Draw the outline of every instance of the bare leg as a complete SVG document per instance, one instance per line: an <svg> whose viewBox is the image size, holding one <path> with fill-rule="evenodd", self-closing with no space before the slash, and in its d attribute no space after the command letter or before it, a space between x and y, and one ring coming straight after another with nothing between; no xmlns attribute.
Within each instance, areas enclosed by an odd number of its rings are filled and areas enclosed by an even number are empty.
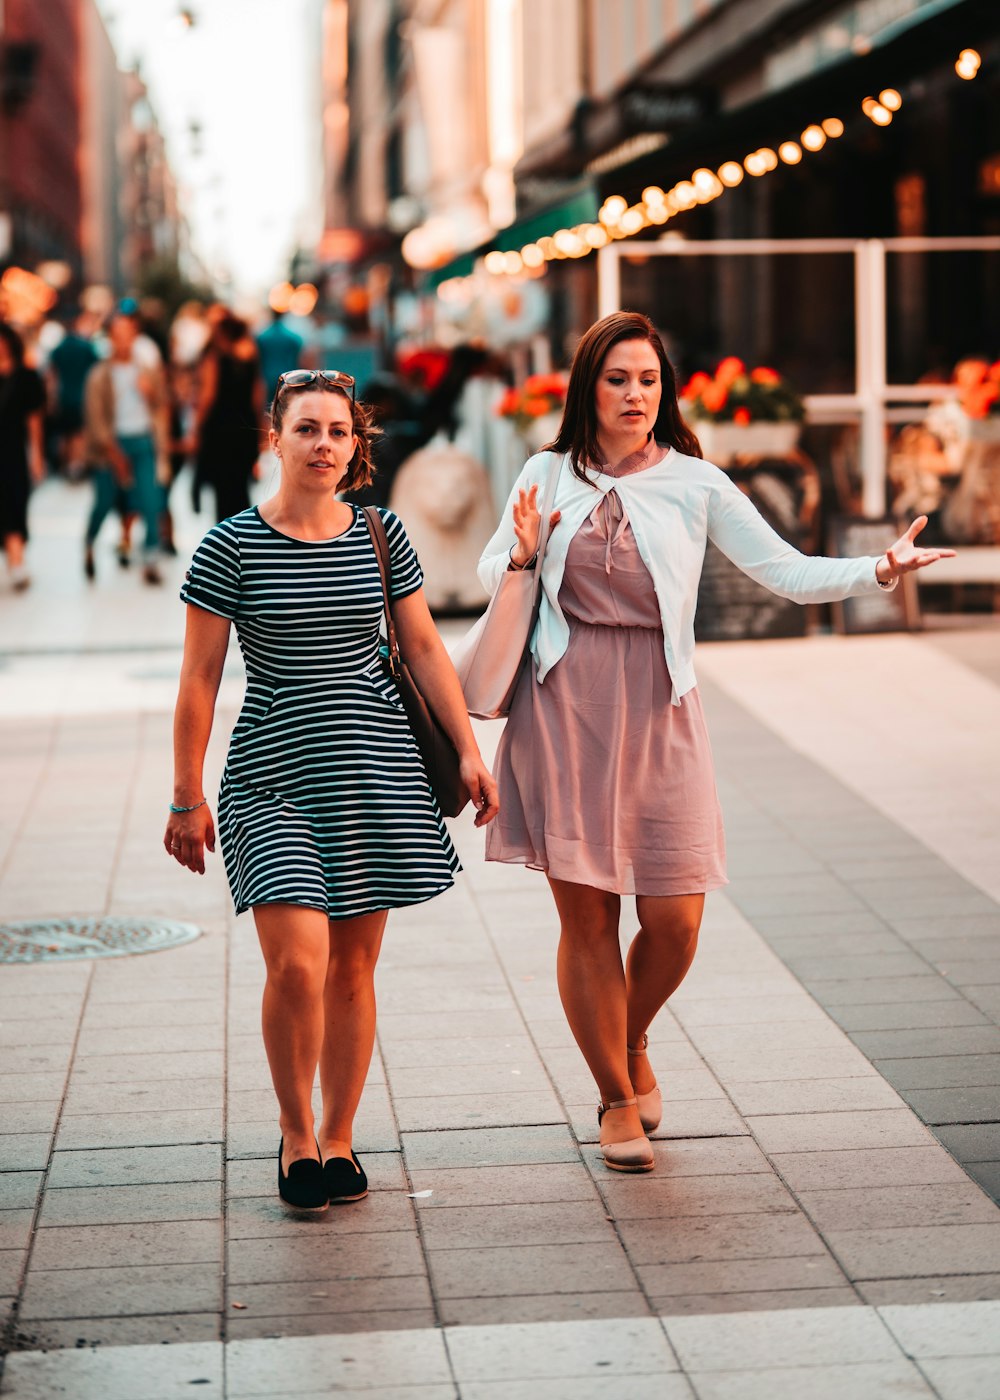
<svg viewBox="0 0 1000 1400"><path fill-rule="evenodd" d="M628 1076L626 1045L626 984L618 938L620 899L618 895L550 877L549 881L560 917L561 931L557 962L558 989L571 1031L595 1079L603 1102L612 1102L632 1097L634 1092ZM601 1132L607 1142L626 1141L644 1136L636 1107L608 1111Z"/></svg>
<svg viewBox="0 0 1000 1400"><path fill-rule="evenodd" d="M694 958L704 906L704 893L665 897L638 896L637 907L641 926L629 949L626 965L628 1046L638 1047L647 1028L663 1005L682 982ZM629 1066L635 1092L646 1093L655 1088L656 1080L646 1055L629 1056Z"/></svg>
<svg viewBox="0 0 1000 1400"><path fill-rule="evenodd" d="M353 1122L364 1086L374 1046L376 1019L374 973L387 918L386 910L356 918L329 921L329 957L324 994L325 1032L320 1059L320 1075L323 1099L323 1116L319 1139L323 1159L351 1156Z"/></svg>
<svg viewBox="0 0 1000 1400"><path fill-rule="evenodd" d="M24 537L14 532L5 536L4 541L4 546L7 559L8 568L12 571L22 565L24 561L25 543Z"/></svg>
<svg viewBox="0 0 1000 1400"><path fill-rule="evenodd" d="M295 905L269 904L256 906L253 911L267 970L262 1009L263 1036L279 1110L279 1123L284 1140L283 1167L286 1172L293 1161L317 1156L312 1103L312 1088L323 1038L323 991L329 955L328 919L322 911Z"/></svg>

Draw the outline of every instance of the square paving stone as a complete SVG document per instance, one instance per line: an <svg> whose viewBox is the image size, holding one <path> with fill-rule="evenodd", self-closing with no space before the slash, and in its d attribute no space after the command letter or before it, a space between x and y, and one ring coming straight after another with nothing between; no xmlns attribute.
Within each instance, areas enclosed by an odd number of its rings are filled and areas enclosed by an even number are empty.
<svg viewBox="0 0 1000 1400"><path fill-rule="evenodd" d="M825 1231L825 1239L851 1278L878 1278L995 1272L1000 1250L1000 1223L974 1225L949 1225L893 1228L873 1230Z"/></svg>
<svg viewBox="0 0 1000 1400"><path fill-rule="evenodd" d="M57 1151L53 1155L47 1183L48 1188L134 1185L158 1183L220 1180L222 1173L222 1151L217 1143L179 1146L92 1150Z"/></svg>
<svg viewBox="0 0 1000 1400"><path fill-rule="evenodd" d="M438 1307L442 1326L464 1326L488 1324L555 1322L626 1317L647 1317L651 1315L650 1307L640 1289L636 1287L629 1291L605 1293L527 1295L498 1297L454 1298L439 1300Z"/></svg>
<svg viewBox="0 0 1000 1400"><path fill-rule="evenodd" d="M50 1319L32 1322L33 1345L40 1349L113 1348L210 1342L219 1342L221 1338L221 1320L218 1312L205 1312L131 1317Z"/></svg>
<svg viewBox="0 0 1000 1400"><path fill-rule="evenodd" d="M851 1190L803 1191L798 1192L799 1203L821 1231L875 1229L900 1226L928 1226L1000 1222L1000 1215L995 1204L975 1185L947 1184L858 1188Z"/></svg>
<svg viewBox="0 0 1000 1400"><path fill-rule="evenodd" d="M416 1235L401 1231L346 1234L336 1229L335 1216L332 1228L327 1216L327 1228L264 1239L230 1239L228 1251L228 1277L231 1289L250 1282L325 1281L347 1277L361 1279L424 1274L423 1256Z"/></svg>
<svg viewBox="0 0 1000 1400"><path fill-rule="evenodd" d="M187 1311L202 1313L220 1310L222 1283L221 1266L217 1263L203 1262L149 1266L100 1267L30 1271L20 1313L21 1319L68 1318L158 1315Z"/></svg>
<svg viewBox="0 0 1000 1400"><path fill-rule="evenodd" d="M371 1313L376 1319L381 1312L395 1313L430 1307L432 1302L428 1280L422 1272L418 1274L344 1278L337 1275L335 1268L330 1268L330 1277L318 1280L294 1280L280 1283L268 1282L250 1282L230 1283L228 1290L228 1313L231 1319L238 1311L257 1318L283 1317L295 1313L326 1319L330 1330L335 1330L329 1320L347 1311L353 1314ZM233 1302L243 1303L244 1309L234 1310Z"/></svg>
<svg viewBox="0 0 1000 1400"><path fill-rule="evenodd" d="M463 1067L480 1066L522 1067L537 1063L537 1054L531 1039L525 1034L522 1026L519 1034L502 1036L431 1038L404 1040L382 1039L383 1057L395 1084L398 1075L403 1089L407 1088L411 1080L432 1084L437 1075L457 1075Z"/></svg>
<svg viewBox="0 0 1000 1400"><path fill-rule="evenodd" d="M32 1270L62 1270L203 1263L220 1260L222 1251L221 1221L212 1220L55 1227L40 1228L36 1233L32 1257Z"/></svg>
<svg viewBox="0 0 1000 1400"><path fill-rule="evenodd" d="M218 1181L196 1181L153 1185L50 1189L45 1195L39 1221L41 1226L78 1226L190 1220L213 1220L222 1216L221 1186Z"/></svg>
<svg viewBox="0 0 1000 1400"><path fill-rule="evenodd" d="M211 1078L169 1080L135 1084L119 1082L108 1084L72 1080L66 1096L64 1112L68 1115L107 1115L125 1112L155 1112L200 1109L223 1109L224 1086L220 1079Z"/></svg>
<svg viewBox="0 0 1000 1400"><path fill-rule="evenodd" d="M0 1203L4 1210L34 1210L44 1177L42 1172L7 1172L0 1175Z"/></svg>
<svg viewBox="0 0 1000 1400"><path fill-rule="evenodd" d="M418 1386L414 1400L440 1400L455 1394L443 1338L439 1329L414 1329L352 1335L290 1338L278 1348L268 1340L239 1340L227 1347L227 1400L246 1400L250 1397L300 1395L311 1390L329 1396L331 1377L336 1377L347 1394L372 1390L382 1400L408 1400L405 1391Z"/></svg>
<svg viewBox="0 0 1000 1400"><path fill-rule="evenodd" d="M899 1107L899 1097L893 1088L875 1072L865 1076L857 1076L840 1079L823 1079L749 1083L727 1082L727 1090L740 1113L750 1115L828 1112L851 1110L859 1111Z"/></svg>
<svg viewBox="0 0 1000 1400"><path fill-rule="evenodd" d="M937 1305L949 1302L964 1302L990 1300L1000 1300L1000 1273L986 1274L939 1276L925 1276L907 1279L861 1280L854 1285L865 1302L873 1306L880 1307L891 1304L928 1304Z"/></svg>
<svg viewBox="0 0 1000 1400"><path fill-rule="evenodd" d="M797 1212L795 1201L786 1188L771 1172L730 1176L673 1176L668 1152L663 1163L663 1174L635 1175L601 1171L600 1187L610 1212L616 1220L673 1219L696 1216L725 1216L755 1213Z"/></svg>
<svg viewBox="0 0 1000 1400"><path fill-rule="evenodd" d="M996 1359L991 1357L963 1357L954 1359L926 1358L921 1359L920 1366L940 1400L995 1400L997 1372Z"/></svg>
<svg viewBox="0 0 1000 1400"><path fill-rule="evenodd" d="M926 1128L907 1109L889 1109L872 1111L761 1116L748 1119L748 1124L762 1148L769 1154L815 1150L916 1146L927 1145L930 1136Z"/></svg>
<svg viewBox="0 0 1000 1400"><path fill-rule="evenodd" d="M966 1163L966 1169L971 1177L996 1201L1000 1201L1000 1160L992 1162L984 1162Z"/></svg>
<svg viewBox="0 0 1000 1400"><path fill-rule="evenodd" d="M77 1017L41 1017L25 1021L13 1021L0 1016L0 1048L48 1045L70 1048L77 1033Z"/></svg>
<svg viewBox="0 0 1000 1400"><path fill-rule="evenodd" d="M854 1363L899 1362L900 1350L879 1318L871 1309L849 1308L736 1314L725 1316L670 1318L665 1323L666 1334L687 1373L730 1371L738 1372L800 1366L819 1367L838 1366L848 1354Z"/></svg>
<svg viewBox="0 0 1000 1400"><path fill-rule="evenodd" d="M966 1124L974 1122L997 1123L1000 1119L1000 1087L981 1088L974 1087L928 1090L904 1090L903 1097L928 1124Z"/></svg>
<svg viewBox="0 0 1000 1400"><path fill-rule="evenodd" d="M825 1309L861 1306L856 1291L845 1280L841 1286L820 1288L767 1289L747 1292L678 1294L652 1297L650 1301L657 1314L664 1318L675 1316L692 1316L821 1308Z"/></svg>
<svg viewBox="0 0 1000 1400"><path fill-rule="evenodd" d="M772 1159L774 1167L791 1189L798 1193L809 1190L902 1186L941 1183L967 1184L966 1174L952 1158L936 1144L912 1148L881 1148L807 1151L775 1154Z"/></svg>
<svg viewBox="0 0 1000 1400"><path fill-rule="evenodd" d="M829 1013L842 1028L850 1032L932 1028L987 1024L987 1018L971 1004L963 1000L916 1002L907 1004L887 1003L864 1004L856 1006L836 1006L829 1008Z"/></svg>
<svg viewBox="0 0 1000 1400"><path fill-rule="evenodd" d="M492 1062L473 1065L421 1066L397 1066L392 1069L392 1090L395 1101L443 1096L477 1096L489 1098L496 1094L551 1092L549 1078L535 1052L516 1055L500 1053Z"/></svg>
<svg viewBox="0 0 1000 1400"><path fill-rule="evenodd" d="M605 1243L616 1238L599 1200L577 1203L534 1203L465 1207L426 1211L422 1216L422 1233L425 1248L429 1250L590 1243Z"/></svg>
<svg viewBox="0 0 1000 1400"><path fill-rule="evenodd" d="M714 1072L724 1084L732 1080L746 1083L769 1081L801 1081L856 1077L871 1074L871 1066L864 1056L844 1038L842 1049L830 1049L814 1052L806 1050L759 1052L753 1055L715 1054L707 1056Z"/></svg>
<svg viewBox="0 0 1000 1400"><path fill-rule="evenodd" d="M135 1396L136 1377L142 1375L144 1400L177 1400L184 1395L197 1394L204 1400L223 1400L222 1343L195 1342L168 1347L144 1346L105 1350L101 1348L67 1351L14 1353L7 1363L5 1385L21 1400L43 1400L60 1395L73 1396L77 1400L93 1397Z"/></svg>
<svg viewBox="0 0 1000 1400"><path fill-rule="evenodd" d="M362 1312L341 1311L321 1314L305 1312L290 1315L256 1316L247 1311L234 1312L227 1318L227 1338L230 1343L250 1338L268 1338L282 1342L291 1337L343 1335L354 1335L375 1332L435 1329L438 1320L432 1306L394 1311ZM440 1388L420 1386L399 1392L411 1400L423 1400L428 1390L435 1392ZM385 1392L380 1388L376 1391L351 1391L350 1395L382 1396ZM454 1391L446 1391L447 1400L453 1400Z"/></svg>
<svg viewBox="0 0 1000 1400"><path fill-rule="evenodd" d="M797 1255L826 1255L826 1247L809 1221L803 1215L787 1212L774 1215L762 1213L690 1219L678 1219L668 1216L649 1219L619 1221L618 1231L633 1265L693 1263L705 1261L787 1258Z"/></svg>
<svg viewBox="0 0 1000 1400"><path fill-rule="evenodd" d="M989 1161L997 1157L998 1126L992 1123L940 1125L935 1128L935 1134L956 1158L963 1163Z"/></svg>
<svg viewBox="0 0 1000 1400"><path fill-rule="evenodd" d="M221 1108L212 1110L171 1111L132 1113L125 1112L103 1115L67 1115L61 1120L56 1143L58 1151L111 1148L129 1148L219 1142L224 1138Z"/></svg>
<svg viewBox="0 0 1000 1400"><path fill-rule="evenodd" d="M286 1210L274 1190L266 1196L236 1196L230 1198L226 1215L227 1236L230 1240L245 1239L264 1239L314 1234L317 1229L332 1230L338 1235L416 1229L412 1201L401 1191L384 1191L373 1191L362 1201L320 1216Z"/></svg>
<svg viewBox="0 0 1000 1400"><path fill-rule="evenodd" d="M1000 1085L1000 1054L969 1055L955 1054L911 1058L876 1060L876 1068L899 1089L929 1089Z"/></svg>
<svg viewBox="0 0 1000 1400"><path fill-rule="evenodd" d="M894 1362L766 1369L740 1373L695 1373L692 1378L700 1400L799 1400L806 1395L812 1400L887 1400L933 1400L934 1394L913 1362L901 1358Z"/></svg>
<svg viewBox="0 0 1000 1400"><path fill-rule="evenodd" d="M224 1058L221 1051L200 1051L184 1052L177 1051L163 1054L99 1055L79 1055L74 1062L74 1078L93 1080L109 1084L122 1081L130 1081L190 1078L221 1078L224 1073Z"/></svg>
<svg viewBox="0 0 1000 1400"><path fill-rule="evenodd" d="M677 1372L677 1360L655 1318L611 1318L597 1321L470 1326L448 1330L447 1342L455 1377L461 1387L472 1381L510 1381L567 1377L619 1377ZM619 1382L627 1391L628 1381Z"/></svg>
<svg viewBox="0 0 1000 1400"><path fill-rule="evenodd" d="M921 975L928 970L928 963L915 953L908 951L892 953L878 953L847 956L812 955L789 957L786 964L805 983L834 979L876 979L885 978L900 979Z"/></svg>
<svg viewBox="0 0 1000 1400"><path fill-rule="evenodd" d="M992 1301L965 1304L916 1306L886 1306L879 1310L880 1317L907 1354L918 1359L925 1357L1000 1356L1000 1302Z"/></svg>
<svg viewBox="0 0 1000 1400"><path fill-rule="evenodd" d="M459 1130L440 1133L432 1132L405 1133L402 1138L406 1164L412 1170L442 1167L470 1167L509 1164L525 1165L537 1162L575 1162L579 1160L578 1150L565 1125L539 1127Z"/></svg>
<svg viewBox="0 0 1000 1400"><path fill-rule="evenodd" d="M3 1105L3 1116L4 1122L10 1121L16 1111L15 1106L20 1103L51 1100L60 1098L64 1091L66 1080L65 1070L57 1073L22 1074L0 1074L0 1105Z"/></svg>
<svg viewBox="0 0 1000 1400"><path fill-rule="evenodd" d="M885 1004L902 1003L906 1005L919 1001L959 1001L962 995L936 972L926 967L920 975L901 977L889 976L867 977L846 976L825 978L809 977L808 982L810 993L825 1007L844 1005Z"/></svg>
<svg viewBox="0 0 1000 1400"><path fill-rule="evenodd" d="M402 1011L393 1012L379 1007L378 1036L384 1054L391 1054L390 1046L395 1043L421 1039L436 1040L447 1038L474 1039L523 1037L525 1032L524 1021L513 1006L502 1010L455 1011L445 1016L435 1009L424 1012Z"/></svg>
<svg viewBox="0 0 1000 1400"><path fill-rule="evenodd" d="M20 1286L23 1272L26 1262L26 1256L24 1247L0 1248L0 1296L13 1296L17 1294Z"/></svg>
<svg viewBox="0 0 1000 1400"><path fill-rule="evenodd" d="M838 1287L846 1283L843 1272L831 1255L824 1254L787 1257L635 1266L641 1282L648 1296L659 1300L670 1295L787 1290Z"/></svg>
<svg viewBox="0 0 1000 1400"><path fill-rule="evenodd" d="M48 1162L51 1140L51 1132L41 1133L10 1133L0 1134L0 1173L18 1173L44 1169Z"/></svg>
<svg viewBox="0 0 1000 1400"><path fill-rule="evenodd" d="M3 1055L3 1065L5 1076L23 1075L57 1074L64 1077L69 1063L70 1053L70 1046L23 1046L6 1048Z"/></svg>
<svg viewBox="0 0 1000 1400"><path fill-rule="evenodd" d="M404 1098L396 1101L396 1114L400 1132L406 1134L424 1131L485 1128L490 1129L518 1126L562 1124L565 1120L564 1111L550 1089L535 1093L491 1093L423 1098Z"/></svg>
<svg viewBox="0 0 1000 1400"><path fill-rule="evenodd" d="M604 1244L543 1245L480 1249L434 1250L429 1256L431 1283L435 1296L442 1299L566 1292L570 1293L628 1291L635 1287L635 1276L620 1245L617 1240Z"/></svg>
<svg viewBox="0 0 1000 1400"><path fill-rule="evenodd" d="M543 1163L535 1165L450 1169L414 1170L410 1172L411 1188L418 1196L415 1203L421 1212L437 1211L443 1208L478 1206L505 1206L514 1201L529 1201L535 1204L577 1202L593 1205L600 1204L592 1179L581 1162L571 1163ZM419 1197L422 1191L431 1191L431 1196Z"/></svg>
<svg viewBox="0 0 1000 1400"><path fill-rule="evenodd" d="M25 1102L3 1106L3 1114L0 1120L0 1134L4 1135L10 1133L26 1135L41 1134L50 1135L54 1129L60 1106L60 1100L56 1099L47 1101Z"/></svg>
<svg viewBox="0 0 1000 1400"><path fill-rule="evenodd" d="M931 1029L905 1029L855 1033L852 1038L864 1053L874 1059L914 1057L977 1055L1000 1055L1000 1028L987 1025Z"/></svg>

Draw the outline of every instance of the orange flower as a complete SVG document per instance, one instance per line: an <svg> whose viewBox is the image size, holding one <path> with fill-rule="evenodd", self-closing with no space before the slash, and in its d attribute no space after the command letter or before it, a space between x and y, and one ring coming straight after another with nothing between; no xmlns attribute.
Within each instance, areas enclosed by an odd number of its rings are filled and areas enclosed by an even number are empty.
<svg viewBox="0 0 1000 1400"><path fill-rule="evenodd" d="M716 370L715 378L717 383L727 388L736 378L745 373L745 363L736 356L728 356L721 361Z"/></svg>
<svg viewBox="0 0 1000 1400"><path fill-rule="evenodd" d="M988 373L988 377L992 382L1000 383L1000 360L998 360L989 367Z"/></svg>
<svg viewBox="0 0 1000 1400"><path fill-rule="evenodd" d="M983 359L971 357L959 361L954 370L954 380L961 388L971 388L983 383L990 369L988 362Z"/></svg>
<svg viewBox="0 0 1000 1400"><path fill-rule="evenodd" d="M780 383L781 376L773 369L766 367L758 367L752 371L750 377L752 382L765 385L774 385Z"/></svg>
<svg viewBox="0 0 1000 1400"><path fill-rule="evenodd" d="M521 408L524 413L531 417L540 417L551 411L551 406L545 398L534 396L526 396L521 404Z"/></svg>
<svg viewBox="0 0 1000 1400"><path fill-rule="evenodd" d="M680 396L686 399L696 398L703 390L706 386L712 383L711 377L707 374L703 372L697 372L691 376L687 384L683 389Z"/></svg>
<svg viewBox="0 0 1000 1400"><path fill-rule="evenodd" d="M734 423L743 426L748 425L751 421L751 415L748 408L741 406L735 410L733 419Z"/></svg>
<svg viewBox="0 0 1000 1400"><path fill-rule="evenodd" d="M704 407L708 412L713 413L719 412L726 404L728 397L728 391L726 387L717 382L711 382L702 390L701 400Z"/></svg>
<svg viewBox="0 0 1000 1400"><path fill-rule="evenodd" d="M514 415L518 410L520 402L520 394L516 388L508 388L497 404L495 410L496 416L506 417Z"/></svg>
<svg viewBox="0 0 1000 1400"><path fill-rule="evenodd" d="M995 384L988 382L968 388L961 398L962 407L968 416L975 419L983 419L988 416L991 406L1000 396L1000 388Z"/></svg>

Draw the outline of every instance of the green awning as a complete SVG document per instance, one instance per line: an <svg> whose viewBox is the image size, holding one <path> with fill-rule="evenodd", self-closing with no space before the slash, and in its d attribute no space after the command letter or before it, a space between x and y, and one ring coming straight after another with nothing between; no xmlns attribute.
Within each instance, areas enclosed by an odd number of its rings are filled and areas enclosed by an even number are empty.
<svg viewBox="0 0 1000 1400"><path fill-rule="evenodd" d="M476 261L490 251L519 251L524 245L552 235L559 230L593 222L597 219L600 202L595 183L588 180L561 202L517 221L498 231L492 239L469 252L459 255L443 266L427 274L423 284L425 290L432 291L449 278L470 276Z"/></svg>

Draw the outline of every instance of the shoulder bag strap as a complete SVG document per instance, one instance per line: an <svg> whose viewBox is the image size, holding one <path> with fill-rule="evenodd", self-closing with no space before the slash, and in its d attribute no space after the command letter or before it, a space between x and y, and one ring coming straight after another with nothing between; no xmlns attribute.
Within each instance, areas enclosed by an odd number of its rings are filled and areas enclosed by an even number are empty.
<svg viewBox="0 0 1000 1400"><path fill-rule="evenodd" d="M375 507L362 507L362 511L378 564L382 589L387 643L388 643L390 672L397 680L400 673L400 656L390 604L391 592L391 563L388 541L383 522Z"/></svg>
<svg viewBox="0 0 1000 1400"><path fill-rule="evenodd" d="M534 568L534 608L536 616L540 603L542 590L541 583L542 562L550 531L550 521L559 477L564 458L552 452L554 461L550 469L540 510L541 520L539 539Z"/></svg>

